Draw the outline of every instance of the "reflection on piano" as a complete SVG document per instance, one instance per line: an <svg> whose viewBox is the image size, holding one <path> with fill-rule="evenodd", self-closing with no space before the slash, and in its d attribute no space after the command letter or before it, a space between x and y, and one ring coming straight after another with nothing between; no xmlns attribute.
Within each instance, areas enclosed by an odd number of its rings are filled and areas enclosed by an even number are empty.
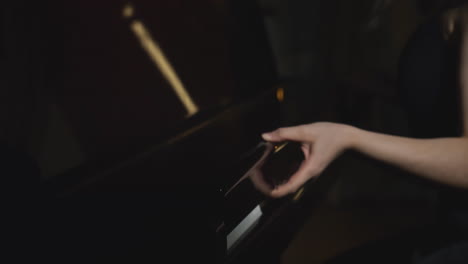
<svg viewBox="0 0 468 264"><path fill-rule="evenodd" d="M40 233L50 241L40 255L66 263L76 262L153 263L169 257L171 263L182 263L186 260L223 263L241 262L258 257L266 261L264 252L281 248L271 237L272 231L279 235L273 223L292 202L288 198L274 201L267 199L255 189L250 181L243 181L227 192L257 160L258 152L248 152L258 144L261 133L279 127L281 120L281 104L286 92L279 87L269 43L266 35L260 10L254 1L244 0L90 1L50 1L33 5L41 11L33 12L42 25L40 29L48 66L45 76L48 85L38 92L47 97L42 127L44 146L36 156L43 172L44 206L38 219L45 226ZM277 260L280 251L269 256Z"/></svg>

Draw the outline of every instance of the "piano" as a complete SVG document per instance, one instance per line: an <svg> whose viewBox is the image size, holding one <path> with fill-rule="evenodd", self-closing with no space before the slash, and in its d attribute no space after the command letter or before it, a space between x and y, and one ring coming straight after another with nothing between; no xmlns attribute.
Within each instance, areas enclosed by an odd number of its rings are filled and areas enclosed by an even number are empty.
<svg viewBox="0 0 468 264"><path fill-rule="evenodd" d="M42 172L40 210L36 217L41 226L37 243L37 255L47 260L65 263L157 263L161 261L172 263L201 262L206 263L276 263L310 208L300 202L305 190L281 199L271 199L260 193L245 175L267 150L261 143L260 133L282 126L287 118L282 110L287 91L278 77L261 9L254 0L162 0L68 1L50 0L41 3L24 1L27 16L37 37L32 45L37 55L30 65L40 65L42 78L35 79L42 104L39 121L41 146L35 155ZM319 192L310 192L314 200Z"/></svg>

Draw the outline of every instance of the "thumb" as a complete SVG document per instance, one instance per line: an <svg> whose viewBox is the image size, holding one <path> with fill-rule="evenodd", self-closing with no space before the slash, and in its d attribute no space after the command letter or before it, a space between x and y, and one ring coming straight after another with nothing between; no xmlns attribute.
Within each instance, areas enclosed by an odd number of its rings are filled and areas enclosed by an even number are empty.
<svg viewBox="0 0 468 264"><path fill-rule="evenodd" d="M307 179L300 179L300 177L294 177L294 176L287 182L277 187L270 192L270 196L275 198L279 198L295 192L302 186L307 182Z"/></svg>
<svg viewBox="0 0 468 264"><path fill-rule="evenodd" d="M278 198L294 192L300 188L311 176L316 176L317 172L313 170L315 166L310 162L305 161L301 165L297 172L293 174L289 180L285 183L279 186L278 186L269 194L273 197Z"/></svg>

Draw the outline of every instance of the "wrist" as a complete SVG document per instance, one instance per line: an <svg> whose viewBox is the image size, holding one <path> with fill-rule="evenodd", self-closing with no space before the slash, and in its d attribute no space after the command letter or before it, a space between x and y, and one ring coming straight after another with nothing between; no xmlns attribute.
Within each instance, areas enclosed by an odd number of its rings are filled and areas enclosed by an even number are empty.
<svg viewBox="0 0 468 264"><path fill-rule="evenodd" d="M355 150L358 148L360 140L362 137L361 135L364 131L356 127L349 125L345 125L344 130L345 137L344 135L345 141L344 146L345 150L346 150L350 149Z"/></svg>

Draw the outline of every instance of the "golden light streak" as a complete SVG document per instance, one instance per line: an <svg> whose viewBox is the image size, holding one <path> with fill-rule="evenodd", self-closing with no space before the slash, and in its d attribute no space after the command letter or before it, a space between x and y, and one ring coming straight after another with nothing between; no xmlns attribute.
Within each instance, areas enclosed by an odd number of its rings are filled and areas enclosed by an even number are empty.
<svg viewBox="0 0 468 264"><path fill-rule="evenodd" d="M288 143L289 142L285 142L280 145L274 147L274 153L276 153L282 150Z"/></svg>
<svg viewBox="0 0 468 264"><path fill-rule="evenodd" d="M293 198L293 201L299 201L299 200L302 196L304 192L304 188L303 186L300 190L299 188L299 191L297 191Z"/></svg>
<svg viewBox="0 0 468 264"><path fill-rule="evenodd" d="M189 117L190 116L198 112L198 108L184 86L174 69L168 60L160 47L157 42L153 39L151 35L142 22L138 20L134 20L131 24L131 29L139 40L144 50L145 50L156 66L161 72L165 78L169 83L176 94L182 103L185 107ZM124 12L125 15L125 9Z"/></svg>

